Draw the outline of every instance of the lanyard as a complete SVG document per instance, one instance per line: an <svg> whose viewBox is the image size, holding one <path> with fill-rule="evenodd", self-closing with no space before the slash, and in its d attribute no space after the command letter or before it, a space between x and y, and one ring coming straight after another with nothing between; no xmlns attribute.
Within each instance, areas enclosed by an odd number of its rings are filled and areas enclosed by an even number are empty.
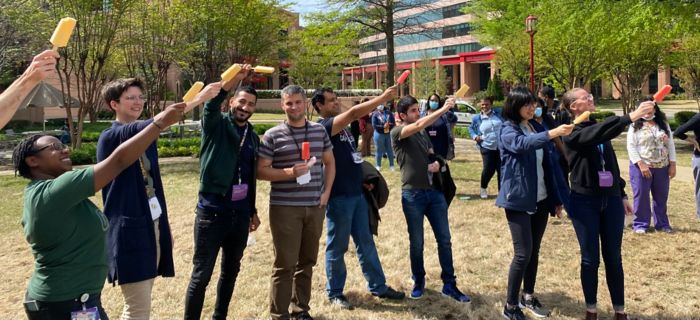
<svg viewBox="0 0 700 320"><path fill-rule="evenodd" d="M246 125L239 147L239 154L237 166L238 176L238 183L240 186L242 177L241 174L241 159L240 155L246 140L248 133L249 126L247 122Z"/></svg>
<svg viewBox="0 0 700 320"><path fill-rule="evenodd" d="M341 133L348 145L352 153L353 152L355 151L355 145L353 144L354 140L353 138L351 141L351 136L348 134L347 129L343 129L342 131L341 129Z"/></svg>
<svg viewBox="0 0 700 320"><path fill-rule="evenodd" d="M603 171L605 170L604 150L604 146L603 144L599 144L597 147L598 150L600 155L601 163Z"/></svg>
<svg viewBox="0 0 700 320"><path fill-rule="evenodd" d="M297 140L294 136L294 132L287 122L285 122L285 124L290 133L291 137L295 144L297 148L300 159L301 159L301 148ZM305 120L305 124L304 139L302 142L306 142L308 139L308 120Z"/></svg>

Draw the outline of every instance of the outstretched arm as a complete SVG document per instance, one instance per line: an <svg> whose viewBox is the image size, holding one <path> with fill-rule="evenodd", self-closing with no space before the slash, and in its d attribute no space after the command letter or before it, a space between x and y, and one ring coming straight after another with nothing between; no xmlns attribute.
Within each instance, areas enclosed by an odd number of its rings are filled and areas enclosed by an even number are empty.
<svg viewBox="0 0 700 320"><path fill-rule="evenodd" d="M404 126L402 130L401 129L400 139L406 138L422 130L430 125L440 118L441 115L445 113L453 107L455 102L454 98L449 98L441 108L424 117L419 119L415 122L411 124Z"/></svg>
<svg viewBox="0 0 700 320"><path fill-rule="evenodd" d="M348 110L334 117L331 136L334 136L346 127L353 121L359 119L373 110L379 105L385 102L392 100L398 96L398 89L397 84L385 90L381 95L361 104L354 106Z"/></svg>

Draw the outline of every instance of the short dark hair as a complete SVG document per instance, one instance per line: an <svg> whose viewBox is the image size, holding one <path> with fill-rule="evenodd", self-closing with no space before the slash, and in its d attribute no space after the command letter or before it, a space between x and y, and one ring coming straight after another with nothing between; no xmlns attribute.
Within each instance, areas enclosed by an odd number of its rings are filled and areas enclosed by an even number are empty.
<svg viewBox="0 0 700 320"><path fill-rule="evenodd" d="M248 85L244 85L237 88L233 93L229 93L223 105L222 106L223 110L225 110L229 109L230 112L229 106L231 99L232 99L237 96L239 92L244 92L250 94L254 96L256 100L255 102L257 103L258 95L257 96L257 91L253 87Z"/></svg>
<svg viewBox="0 0 700 320"><path fill-rule="evenodd" d="M397 112L406 114L411 106L415 104L418 104L418 101L413 97L409 95L402 97L399 101L396 107Z"/></svg>
<svg viewBox="0 0 700 320"><path fill-rule="evenodd" d="M520 123L523 119L520 114L520 110L521 108L537 101L535 96L528 88L524 87L516 87L511 90L508 94L505 101L502 113L503 117L515 123Z"/></svg>
<svg viewBox="0 0 700 320"><path fill-rule="evenodd" d="M40 139L44 135L34 135L30 137L23 140L14 148L12 156L13 164L15 172L15 175L19 174L21 176L28 179L32 179L30 169L25 160L28 157L36 154L34 147L35 142Z"/></svg>
<svg viewBox="0 0 700 320"><path fill-rule="evenodd" d="M479 99L481 100L487 100L492 104L493 104L494 98L491 96L484 96Z"/></svg>
<svg viewBox="0 0 700 320"><path fill-rule="evenodd" d="M144 91L144 84L140 79L136 78L126 78L122 79L118 79L110 82L104 85L101 91L102 98L105 102L111 109L110 105L111 101L119 101L121 95L131 87L136 87Z"/></svg>
<svg viewBox="0 0 700 320"><path fill-rule="evenodd" d="M554 88L548 85L544 85L540 90L540 93L544 96L551 99L554 99L555 95L555 91Z"/></svg>
<svg viewBox="0 0 700 320"><path fill-rule="evenodd" d="M319 88L314 90L311 102L313 107L316 112L319 112L319 109L316 104L318 103L323 104L325 104L325 100L324 93L334 93L332 88L325 87L323 88Z"/></svg>

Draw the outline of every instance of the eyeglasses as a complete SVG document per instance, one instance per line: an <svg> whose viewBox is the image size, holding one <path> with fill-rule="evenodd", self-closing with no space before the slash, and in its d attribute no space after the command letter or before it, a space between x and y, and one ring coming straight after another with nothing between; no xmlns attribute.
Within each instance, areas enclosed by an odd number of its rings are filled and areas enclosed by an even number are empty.
<svg viewBox="0 0 700 320"><path fill-rule="evenodd" d="M68 149L68 146L60 142L55 142L50 144L49 144L34 150L33 151L35 154L40 152L46 149L49 149L55 151L62 151Z"/></svg>
<svg viewBox="0 0 700 320"><path fill-rule="evenodd" d="M141 101L145 101L146 100L144 96L142 95L138 95L140 96L125 96L123 99L129 102L135 101L137 100ZM117 102L120 102L118 99Z"/></svg>
<svg viewBox="0 0 700 320"><path fill-rule="evenodd" d="M578 98L577 100L583 100L594 101L594 98L592 94L588 94Z"/></svg>

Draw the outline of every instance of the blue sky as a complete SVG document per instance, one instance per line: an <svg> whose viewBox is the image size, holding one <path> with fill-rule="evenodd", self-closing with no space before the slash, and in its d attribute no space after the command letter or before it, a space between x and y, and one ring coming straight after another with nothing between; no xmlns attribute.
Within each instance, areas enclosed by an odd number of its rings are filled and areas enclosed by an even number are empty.
<svg viewBox="0 0 700 320"><path fill-rule="evenodd" d="M283 3L289 3L293 2L296 3L291 6L291 11L297 12L301 14L318 11L321 11L325 4L325 0L287 0ZM301 20L301 25L304 25L303 17Z"/></svg>

